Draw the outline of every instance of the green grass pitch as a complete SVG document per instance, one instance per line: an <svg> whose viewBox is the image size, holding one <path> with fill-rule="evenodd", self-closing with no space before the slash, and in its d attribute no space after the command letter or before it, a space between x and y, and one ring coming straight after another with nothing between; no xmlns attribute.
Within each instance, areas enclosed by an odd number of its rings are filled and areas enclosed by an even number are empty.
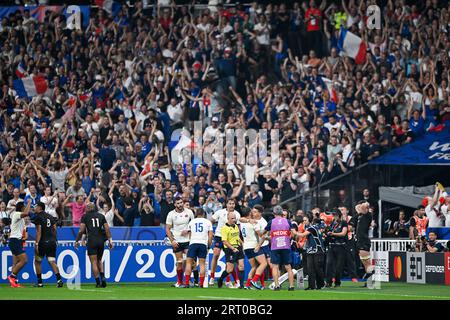
<svg viewBox="0 0 450 320"><path fill-rule="evenodd" d="M287 291L286 285L279 293L267 289L262 291L233 289L212 287L208 288L172 288L169 283L110 283L107 288L97 289L94 284L81 284L81 290L71 290L65 286L61 288L56 288L55 284L46 284L44 288L35 288L30 284L24 284L24 288L11 288L6 284L0 284L0 300L126 300L214 300L231 301L260 300L379 300L450 300L450 286L438 285L429 285L398 283L381 283L381 288L370 290L362 287L362 283L343 282L340 288L306 291L298 289L292 292Z"/></svg>

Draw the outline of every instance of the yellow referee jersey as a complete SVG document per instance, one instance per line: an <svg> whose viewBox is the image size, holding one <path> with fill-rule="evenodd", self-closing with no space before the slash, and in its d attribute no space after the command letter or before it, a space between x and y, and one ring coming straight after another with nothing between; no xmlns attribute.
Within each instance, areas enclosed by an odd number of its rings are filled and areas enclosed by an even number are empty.
<svg viewBox="0 0 450 320"><path fill-rule="evenodd" d="M236 223L233 227L227 223L222 227L221 231L221 235L222 241L226 241L230 243L233 247L239 247L241 243L240 242L240 231L238 226Z"/></svg>

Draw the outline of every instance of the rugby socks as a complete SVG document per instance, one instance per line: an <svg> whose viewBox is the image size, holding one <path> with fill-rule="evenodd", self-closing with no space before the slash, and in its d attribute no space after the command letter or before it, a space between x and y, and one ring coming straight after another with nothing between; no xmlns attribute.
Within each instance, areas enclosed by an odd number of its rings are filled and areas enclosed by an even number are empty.
<svg viewBox="0 0 450 320"><path fill-rule="evenodd" d="M197 283L198 283L199 279L199 272L198 270L194 270L193 272L194 276L194 282Z"/></svg>
<svg viewBox="0 0 450 320"><path fill-rule="evenodd" d="M250 278L248 278L246 283L246 287L249 287L250 286L250 282L253 280Z"/></svg>
<svg viewBox="0 0 450 320"><path fill-rule="evenodd" d="M104 272L100 272L100 277L102 280L105 279L105 275Z"/></svg>
<svg viewBox="0 0 450 320"><path fill-rule="evenodd" d="M238 279L238 274L236 270L236 268L234 268L232 272L232 275L236 284L237 281Z"/></svg>
<svg viewBox="0 0 450 320"><path fill-rule="evenodd" d="M10 275L13 279L17 279L17 275L16 275L13 273L10 274Z"/></svg>
<svg viewBox="0 0 450 320"><path fill-rule="evenodd" d="M37 280L38 284L42 284L42 274L37 274Z"/></svg>
<svg viewBox="0 0 450 320"><path fill-rule="evenodd" d="M61 277L60 273L58 273L55 275L58 282L59 281L61 280Z"/></svg>
<svg viewBox="0 0 450 320"><path fill-rule="evenodd" d="M229 273L225 270L224 270L220 277L221 280L222 278L222 280L229 276Z"/></svg>
<svg viewBox="0 0 450 320"><path fill-rule="evenodd" d="M211 272L210 274L210 278L213 279L215 279L215 272Z"/></svg>
<svg viewBox="0 0 450 320"><path fill-rule="evenodd" d="M190 283L190 275L185 275L185 283L188 287Z"/></svg>
<svg viewBox="0 0 450 320"><path fill-rule="evenodd" d="M265 281L264 283L265 276L264 272L263 272L260 277L260 282L263 287L265 286Z"/></svg>
<svg viewBox="0 0 450 320"><path fill-rule="evenodd" d="M201 288L203 288L204 280L205 280L205 276L200 276L200 284L199 284Z"/></svg>
<svg viewBox="0 0 450 320"><path fill-rule="evenodd" d="M180 270L177 270L178 283L181 284L183 279L183 269L178 269Z"/></svg>
<svg viewBox="0 0 450 320"><path fill-rule="evenodd" d="M254 282L258 282L260 278L260 275L256 274L255 274L252 280Z"/></svg>
<svg viewBox="0 0 450 320"><path fill-rule="evenodd" d="M228 276L226 277L226 281L227 283L231 281L231 278L229 274L227 272Z"/></svg>
<svg viewBox="0 0 450 320"><path fill-rule="evenodd" d="M244 282L245 273L243 269L242 271L238 271L240 284L241 288L243 286Z"/></svg>
<svg viewBox="0 0 450 320"><path fill-rule="evenodd" d="M101 282L99 277L97 277L96 279L95 277L96 284L99 285L100 285Z"/></svg>

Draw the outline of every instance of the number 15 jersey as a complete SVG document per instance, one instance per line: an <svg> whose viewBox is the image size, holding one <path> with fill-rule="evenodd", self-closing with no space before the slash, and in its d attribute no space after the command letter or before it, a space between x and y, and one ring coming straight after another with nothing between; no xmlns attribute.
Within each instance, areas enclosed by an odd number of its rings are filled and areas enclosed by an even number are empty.
<svg viewBox="0 0 450 320"><path fill-rule="evenodd" d="M208 220L204 218L195 218L189 222L189 229L191 233L190 240L190 244L201 244L208 245L208 233L213 230L211 221Z"/></svg>

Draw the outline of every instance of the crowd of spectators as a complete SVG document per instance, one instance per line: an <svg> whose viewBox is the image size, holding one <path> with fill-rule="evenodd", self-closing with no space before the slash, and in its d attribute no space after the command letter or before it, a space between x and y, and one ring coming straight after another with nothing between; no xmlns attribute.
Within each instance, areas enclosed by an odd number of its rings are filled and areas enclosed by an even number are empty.
<svg viewBox="0 0 450 320"><path fill-rule="evenodd" d="M189 207L202 206L209 215L223 206L228 197L236 198L238 206L275 205L387 152L392 148L407 144L430 130L438 130L449 119L450 31L450 6L447 1L429 0L412 4L407 1L387 1L381 8L382 28L371 30L365 27L367 6L377 1L329 1L323 0L261 5L255 2L250 5L213 6L200 10L191 5L143 6L142 1L123 5L115 17L101 9L92 8L88 27L77 30L65 29L65 16L48 11L43 22L38 22L25 10L3 18L0 25L0 142L1 212L7 215L20 199L31 198L33 207L39 199L46 204L48 211L63 220L65 225L78 225L88 202L96 203L112 226L163 225L168 212L174 208L173 199L179 195ZM255 165L171 162L172 136L192 131L195 120L203 123L204 149L219 141L224 129L278 129L280 133L280 172L270 171L270 156L260 158ZM44 75L48 82L48 94L27 99L17 97L13 84L19 66L29 75ZM350 58L339 54L338 41L341 26L360 37L368 43L365 64L358 65Z"/></svg>

